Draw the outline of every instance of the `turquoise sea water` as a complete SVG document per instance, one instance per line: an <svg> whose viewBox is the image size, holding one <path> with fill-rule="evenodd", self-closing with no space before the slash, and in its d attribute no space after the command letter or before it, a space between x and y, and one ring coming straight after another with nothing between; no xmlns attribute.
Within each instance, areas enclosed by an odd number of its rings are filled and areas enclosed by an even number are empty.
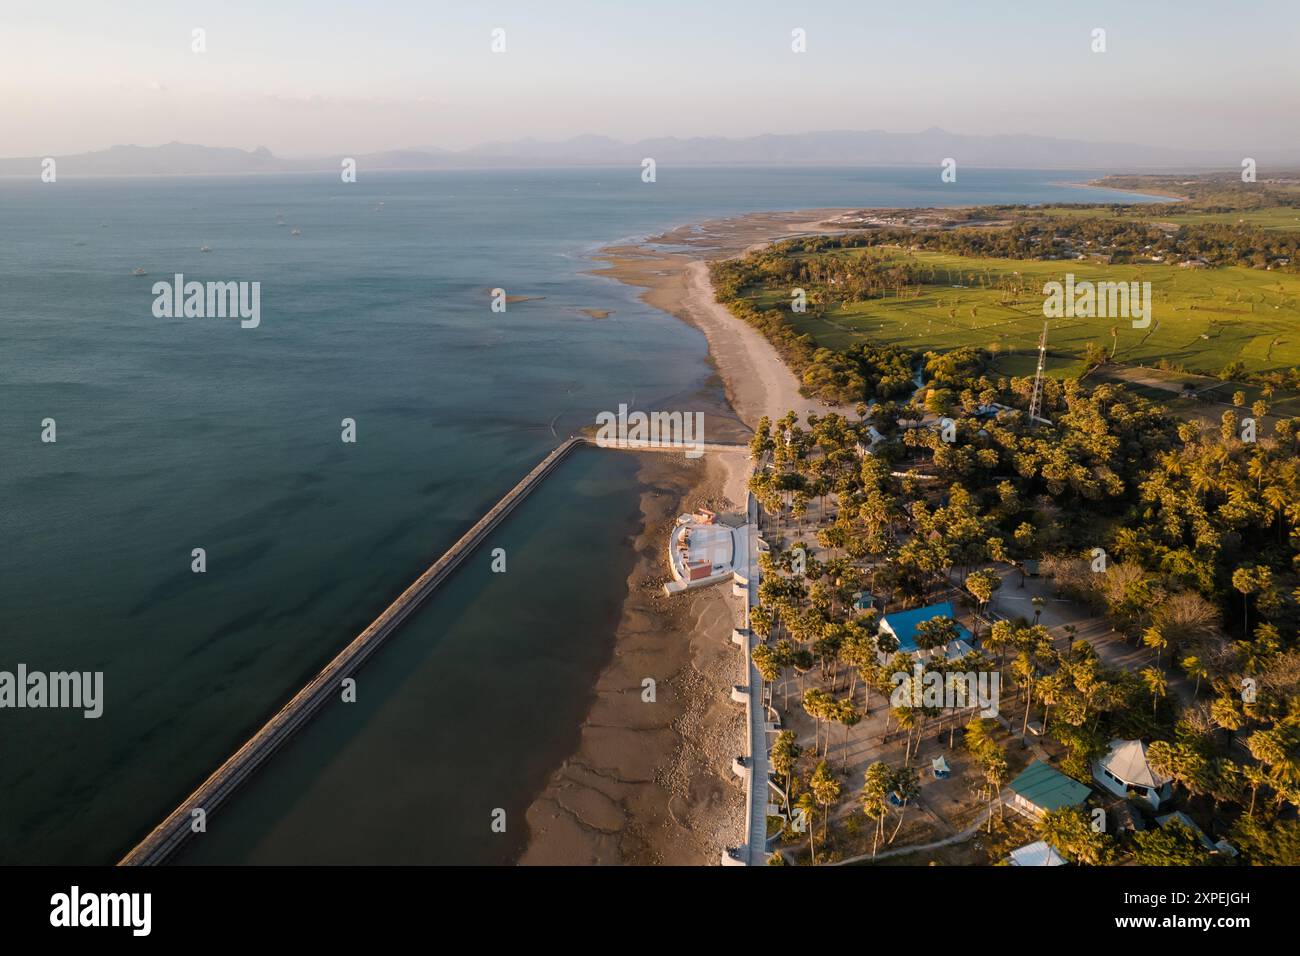
<svg viewBox="0 0 1300 956"><path fill-rule="evenodd" d="M104 671L104 717L88 721L75 711L0 710L0 862L111 862L184 796L558 440L622 401L661 409L687 406L710 379L700 334L638 302L635 290L587 273L596 247L689 222L747 211L822 207L1112 200L1117 194L1061 186L1087 173L962 170L959 184L940 184L936 170L661 168L655 185L626 169L363 174L354 185L326 176L0 181L0 669ZM224 829L190 855L197 861L488 862L511 859L524 835L485 841L477 828L478 807L508 807L515 822L574 741L593 676L604 661L631 557L624 544L636 515L633 461L579 454L498 533L511 558L507 575L487 575L485 556L456 578L362 674L358 704L331 708L233 806ZM191 279L261 282L261 327L242 330L234 319L155 319L151 284L179 272ZM488 289L541 298L491 313ZM357 444L340 442L342 418L357 420ZM207 573L190 572L194 547L207 549ZM44 418L57 421L57 443L40 442ZM582 308L613 309L610 319L592 320Z"/></svg>

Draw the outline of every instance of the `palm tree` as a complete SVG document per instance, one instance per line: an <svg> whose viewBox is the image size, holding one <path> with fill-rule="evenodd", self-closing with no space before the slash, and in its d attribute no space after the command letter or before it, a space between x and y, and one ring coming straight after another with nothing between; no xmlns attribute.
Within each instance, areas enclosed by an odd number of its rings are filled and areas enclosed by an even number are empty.
<svg viewBox="0 0 1300 956"><path fill-rule="evenodd" d="M1257 567L1253 568L1243 565L1235 570L1232 575L1232 586L1243 595L1243 633L1249 634L1248 624L1249 595L1260 589L1262 582L1259 572L1267 569Z"/></svg>
<svg viewBox="0 0 1300 956"><path fill-rule="evenodd" d="M900 729L908 730L905 747L904 760L905 764L910 763L912 734L918 722L916 710L908 706L890 708Z"/></svg>
<svg viewBox="0 0 1300 956"><path fill-rule="evenodd" d="M1281 483L1271 483L1262 491L1262 498L1267 505L1275 510L1279 543L1283 541L1286 523L1284 517L1286 508L1292 504L1292 495L1286 486Z"/></svg>
<svg viewBox="0 0 1300 956"><path fill-rule="evenodd" d="M1223 695L1216 698L1211 704L1210 712L1212 721L1219 727L1227 731L1228 740L1227 745L1230 751L1235 732L1245 725L1246 718L1236 699L1230 696Z"/></svg>
<svg viewBox="0 0 1300 956"><path fill-rule="evenodd" d="M1155 667L1148 667L1140 671L1140 675L1153 701L1153 717L1155 714L1159 699L1165 696L1167 691L1167 681L1164 672Z"/></svg>
<svg viewBox="0 0 1300 956"><path fill-rule="evenodd" d="M774 658L782 670L795 664L796 656L792 643L787 639L782 639L776 642L774 653ZM787 676L780 682L783 689L783 709L789 709L789 680Z"/></svg>
<svg viewBox="0 0 1300 956"><path fill-rule="evenodd" d="M1163 630L1155 624L1145 630L1142 637L1143 643L1155 652L1155 661L1158 666L1162 651L1168 648L1169 642Z"/></svg>
<svg viewBox="0 0 1300 956"><path fill-rule="evenodd" d="M811 652L805 649L792 650L790 664L798 679L798 687L801 693L804 689L804 677L815 666L815 661Z"/></svg>
<svg viewBox="0 0 1300 956"><path fill-rule="evenodd" d="M893 772L891 776L891 790L901 799L901 807L897 825L888 842L892 844L900 831L908 804L919 796L920 792L918 774L914 768L904 766Z"/></svg>
<svg viewBox="0 0 1300 956"><path fill-rule="evenodd" d="M991 730L997 723L991 719L976 717L966 725L965 747L983 772L989 795L989 832L991 832L994 799L1000 794L1001 782L1009 769L1004 750L992 737Z"/></svg>
<svg viewBox="0 0 1300 956"><path fill-rule="evenodd" d="M1044 705L1043 734L1047 732L1051 705L1059 703L1066 689L1066 674L1060 671L1056 673L1042 677L1038 684L1039 700Z"/></svg>
<svg viewBox="0 0 1300 956"><path fill-rule="evenodd" d="M815 818L816 800L811 791L804 791L796 802L796 806L803 813L809 835L810 854L812 865L816 865L814 838Z"/></svg>
<svg viewBox="0 0 1300 956"><path fill-rule="evenodd" d="M1012 664L1012 673L1024 688L1026 698L1024 715L1022 723L1022 740L1027 733L1027 726L1033 694L1033 689L1036 682L1037 670L1036 664L1030 652L1023 650Z"/></svg>
<svg viewBox="0 0 1300 956"><path fill-rule="evenodd" d="M1009 766L1002 748L997 746L996 750L991 749L983 758L982 765L986 782L989 786L989 797L990 805L988 817L988 828L987 832L991 833L993 815L992 810L995 799L1000 795L1001 783L1008 771ZM1001 804L999 800L999 819L1001 819Z"/></svg>
<svg viewBox="0 0 1300 956"><path fill-rule="evenodd" d="M1247 815L1252 818L1255 805L1258 789L1268 781L1269 776L1265 769L1259 764L1246 764L1241 770L1246 783L1251 789L1251 798Z"/></svg>
<svg viewBox="0 0 1300 956"><path fill-rule="evenodd" d="M846 635L840 645L838 659L850 669L850 684L848 692L850 698L854 695L859 677L865 678L865 671L874 664L875 654L874 642L864 628L855 622L850 622L846 628Z"/></svg>
<svg viewBox="0 0 1300 956"><path fill-rule="evenodd" d="M864 773L864 785L860 798L864 814L875 823L872 852L873 859L883 832L884 821L888 812L888 795L890 791L891 774L887 765L878 761L870 764Z"/></svg>
<svg viewBox="0 0 1300 956"><path fill-rule="evenodd" d="M805 693L802 701L805 712L815 719L815 750L820 748L821 744L820 730L823 720L829 724L834 719L837 702L828 693L815 688L809 688ZM828 725L826 748L828 752L830 740L830 730Z"/></svg>
<svg viewBox="0 0 1300 956"><path fill-rule="evenodd" d="M983 569L968 576L965 583L966 588L976 599L978 603L977 615L974 622L975 626L973 640L977 642L979 637L980 616L983 612L985 607L995 592L1002 584L1001 578L993 569Z"/></svg>
<svg viewBox="0 0 1300 956"><path fill-rule="evenodd" d="M1002 679L1002 670L1005 659L1005 650L1016 643L1020 633L1010 621L998 621L991 628L985 640L986 649L998 652L999 681Z"/></svg>
<svg viewBox="0 0 1300 956"><path fill-rule="evenodd" d="M1300 726L1293 723L1280 723L1270 728L1253 732L1246 739L1246 746L1254 758L1269 768L1270 784L1280 795L1293 794L1300 785Z"/></svg>
<svg viewBox="0 0 1300 956"><path fill-rule="evenodd" d="M1091 822L1082 810L1074 807L1063 807L1043 814L1038 821L1039 836L1073 862L1084 865L1093 865L1101 863L1107 858L1108 847L1105 835L1093 829Z"/></svg>
<svg viewBox="0 0 1300 956"><path fill-rule="evenodd" d="M1215 792L1220 775L1217 758L1209 758L1195 745L1185 742L1179 742L1170 747L1169 762L1171 768L1163 771L1173 777L1175 782L1187 789L1193 797ZM1202 715L1206 716L1208 725L1208 708L1199 708L1194 716L1198 724ZM1193 732L1203 736L1205 731L1199 729Z"/></svg>
<svg viewBox="0 0 1300 956"><path fill-rule="evenodd" d="M915 634L916 645L923 650L928 650L945 647L958 638L959 634L957 625L953 618L944 615L940 615L921 622L916 625Z"/></svg>
<svg viewBox="0 0 1300 956"><path fill-rule="evenodd" d="M771 751L771 758L773 770L783 781L782 793L784 805L788 814L790 793L794 780L795 764L802 750L796 742L796 734L792 731L784 730L779 735Z"/></svg>
<svg viewBox="0 0 1300 956"><path fill-rule="evenodd" d="M829 808L839 797L842 791L841 785L830 769L825 760L819 763L812 776L810 782L811 791L818 805L823 807L823 835L824 841L828 836L828 828Z"/></svg>
<svg viewBox="0 0 1300 956"><path fill-rule="evenodd" d="M1201 657L1189 654L1182 659L1181 665L1188 675L1195 678L1194 697L1198 694L1200 682L1203 678L1208 677L1210 672L1206 663Z"/></svg>
<svg viewBox="0 0 1300 956"><path fill-rule="evenodd" d="M847 771L847 761L849 746L849 729L862 720L862 714L857 710L850 697L837 702L835 710L835 719L844 726L843 769Z"/></svg>
<svg viewBox="0 0 1300 956"><path fill-rule="evenodd" d="M775 682L780 678L781 668L778 657L774 649L766 644L759 644L751 651L751 658L765 685L768 705L771 705L771 696L775 688Z"/></svg>

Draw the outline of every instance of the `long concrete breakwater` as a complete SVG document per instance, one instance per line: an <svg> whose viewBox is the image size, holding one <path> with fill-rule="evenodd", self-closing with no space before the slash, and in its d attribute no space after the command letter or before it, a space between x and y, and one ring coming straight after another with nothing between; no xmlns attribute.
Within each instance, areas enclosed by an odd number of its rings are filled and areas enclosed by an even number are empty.
<svg viewBox="0 0 1300 956"><path fill-rule="evenodd" d="M129 852L118 863L123 866L162 864L196 832L201 832L196 821L210 817L244 783L302 726L342 691L342 682L353 674L422 603L577 446L586 445L632 451L663 451L683 453L692 446L633 443L606 445L584 435L566 439L533 468L309 682ZM744 451L745 446L713 443L697 446L705 451Z"/></svg>

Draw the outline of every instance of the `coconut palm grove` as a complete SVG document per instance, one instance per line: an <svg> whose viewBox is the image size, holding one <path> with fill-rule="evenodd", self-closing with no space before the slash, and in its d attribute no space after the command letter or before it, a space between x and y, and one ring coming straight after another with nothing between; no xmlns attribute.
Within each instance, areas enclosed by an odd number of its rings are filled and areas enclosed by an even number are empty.
<svg viewBox="0 0 1300 956"><path fill-rule="evenodd" d="M999 256L1004 276L1050 261L1024 255L1043 212L1000 210L997 224L958 216L939 229L861 225L829 237L793 240L713 266L721 299L771 338L802 369L805 387L828 398L826 413L762 420L749 446L755 470L748 484L761 509L762 579L751 623L771 721L781 729L771 757L778 795L768 809L773 865L852 863L1222 866L1300 865L1300 427L1291 362L1196 350L1198 367L1119 361L1144 332L1097 327L1095 339L1053 351L1053 327L1037 356L1048 374L1033 374L1035 350L1007 344L978 322L987 299L1007 310L1026 307L1038 291L988 283L933 278L926 249L966 255ZM1109 235L1123 248L1099 253L1203 282L1224 300L1294 305L1296 232L1267 233L1254 224L1194 224L1197 202L1220 211L1237 191L1219 184L1174 213L1113 209L1102 220L1063 210L1050 229L1088 224L1088 235ZM872 319L901 330L900 309L931 299L961 314L973 343L943 350L869 341ZM1272 212L1299 210L1295 185L1275 188ZM1238 341L1254 321L1243 306L1221 332ZM1164 254L1123 245L1130 235L1163 237ZM976 675L998 688L995 708L974 691ZM1295 348L1293 327L1276 335L1275 352ZM1194 268L1189 242L1213 229L1216 245L1199 244ZM790 306L793 284L810 299L806 313ZM861 319L847 342L839 318L851 312ZM1257 242L1288 255L1239 253ZM1058 273L1076 258L1051 255Z"/></svg>

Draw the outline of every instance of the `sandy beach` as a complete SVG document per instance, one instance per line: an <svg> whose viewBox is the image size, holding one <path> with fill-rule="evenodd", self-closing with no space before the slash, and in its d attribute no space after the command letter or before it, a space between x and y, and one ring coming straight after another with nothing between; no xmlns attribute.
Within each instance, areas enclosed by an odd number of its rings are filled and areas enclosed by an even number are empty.
<svg viewBox="0 0 1300 956"><path fill-rule="evenodd" d="M520 863L550 865L609 864L716 865L725 846L739 843L743 832L744 794L729 765L743 743L743 710L728 698L740 669L739 650L729 639L741 605L726 588L712 587L669 598L661 589L668 576L664 554L668 530L683 507L710 506L724 511L729 504L722 492L728 472L717 455L691 461L679 456L641 454L642 529L633 543L638 559L628 579L628 593L617 629L614 656L594 687L595 700L583 724L578 750L558 769L526 815L531 839ZM643 680L655 681L653 702L644 699Z"/></svg>
<svg viewBox="0 0 1300 956"><path fill-rule="evenodd" d="M709 278L707 261L739 255L781 239L809 233L823 234L840 231L825 220L851 211L830 209L783 213L769 213L707 222L653 237L643 244L608 247L597 258L609 265L596 273L644 289L642 300L675 316L701 330L707 339L710 357L725 385L727 399L738 415L752 429L764 415L775 420L793 409L802 417L809 412L850 411L843 408L832 408L799 395L799 382L772 345L761 334L717 302Z"/></svg>
<svg viewBox="0 0 1300 956"><path fill-rule="evenodd" d="M712 586L669 597L661 589L669 574L665 557L667 534L678 514L704 505L726 515L743 513L749 467L746 454L709 453L697 461L661 454L640 455L642 529L630 545L638 553L617 631L612 661L599 678L576 752L559 768L526 814L531 836L521 864L626 864L717 865L724 848L744 842L743 782L730 769L731 759L745 749L744 710L729 698L730 686L743 677L743 661L729 634L743 613L742 601L725 586ZM779 418L792 408L801 414L832 410L799 395L797 380L773 347L756 331L715 302L706 260L735 255L782 237L825 230L818 224L840 210L754 215L682 228L640 244L607 248L598 257L610 267L597 273L644 289L640 298L703 331L718 378L716 396L702 396L709 440L743 441L761 417ZM643 701L644 679L655 680L655 702Z"/></svg>

